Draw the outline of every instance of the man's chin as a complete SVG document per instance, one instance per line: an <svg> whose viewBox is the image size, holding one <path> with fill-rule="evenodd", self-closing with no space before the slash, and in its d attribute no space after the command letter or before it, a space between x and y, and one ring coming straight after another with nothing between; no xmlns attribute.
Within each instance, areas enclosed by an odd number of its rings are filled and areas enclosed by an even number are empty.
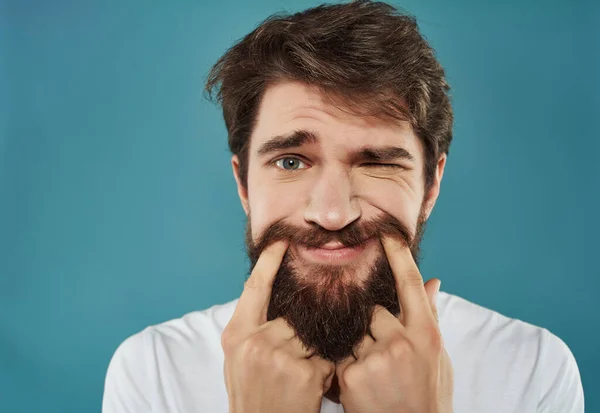
<svg viewBox="0 0 600 413"><path fill-rule="evenodd" d="M300 264L295 257L289 255L284 258L274 282L267 317L269 321L281 317L285 318L306 347L313 350L322 357L334 362L338 362L351 355L354 348L367 333L373 309L376 304L382 305L394 313L399 312L393 307L398 305L395 290L394 280L385 255L380 255L371 266L365 262L363 268L353 269L346 266L324 266L320 264L307 264L298 269L294 266Z"/></svg>

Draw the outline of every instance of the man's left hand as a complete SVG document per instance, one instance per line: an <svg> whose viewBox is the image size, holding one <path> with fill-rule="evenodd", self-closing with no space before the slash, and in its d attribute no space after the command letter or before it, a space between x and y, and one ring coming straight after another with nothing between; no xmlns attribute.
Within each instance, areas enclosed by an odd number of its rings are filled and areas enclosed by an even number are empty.
<svg viewBox="0 0 600 413"><path fill-rule="evenodd" d="M452 413L453 373L451 362L445 349L439 328L435 298L439 289L439 280L433 279L424 284L423 279L408 247L393 239L385 238L382 242L395 278L401 311L399 319L380 305L375 309L370 328L371 334L365 337L355 353L356 357L350 357L339 364L336 368L340 389L340 400L346 413Z"/></svg>

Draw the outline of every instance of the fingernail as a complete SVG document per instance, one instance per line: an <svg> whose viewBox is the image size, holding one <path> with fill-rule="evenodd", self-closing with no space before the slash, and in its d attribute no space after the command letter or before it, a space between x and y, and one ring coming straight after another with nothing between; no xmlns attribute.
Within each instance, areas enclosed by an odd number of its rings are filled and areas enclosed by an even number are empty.
<svg viewBox="0 0 600 413"><path fill-rule="evenodd" d="M440 280L434 296L434 301L437 302L437 300L439 293L441 285L441 280Z"/></svg>

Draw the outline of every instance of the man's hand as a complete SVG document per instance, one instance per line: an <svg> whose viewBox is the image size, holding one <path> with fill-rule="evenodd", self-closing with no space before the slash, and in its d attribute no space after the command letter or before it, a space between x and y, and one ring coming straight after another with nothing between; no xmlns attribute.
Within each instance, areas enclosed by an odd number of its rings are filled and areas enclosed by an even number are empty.
<svg viewBox="0 0 600 413"><path fill-rule="evenodd" d="M322 396L330 386L336 368L333 364L309 353L303 346L290 326L281 318L266 322L273 281L287 249L285 242L276 242L265 249L261 255L245 286L233 316L222 335L222 345L225 357L224 370L230 413L297 413L311 413L320 411Z"/></svg>
<svg viewBox="0 0 600 413"><path fill-rule="evenodd" d="M409 249L393 239L383 239L384 248L394 274L401 311L399 319L381 306L376 307L370 328L371 334L366 336L356 352L356 358L350 357L338 365L336 372L340 387L340 399L346 413L448 413L452 412L453 375L451 363L443 343L437 320L435 297L439 288L439 280L430 280L426 286Z"/></svg>

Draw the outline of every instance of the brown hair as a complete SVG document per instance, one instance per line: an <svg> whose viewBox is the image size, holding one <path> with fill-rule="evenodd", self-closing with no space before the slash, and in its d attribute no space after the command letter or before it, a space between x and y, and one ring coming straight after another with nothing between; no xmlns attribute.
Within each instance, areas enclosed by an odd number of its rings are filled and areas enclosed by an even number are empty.
<svg viewBox="0 0 600 413"><path fill-rule="evenodd" d="M423 144L425 151L425 185L428 189L433 180L439 155L448 152L452 137L453 114L444 70L436 59L434 51L420 33L415 18L385 3L362 0L345 4L323 5L291 15L278 14L271 16L226 52L210 70L205 90L211 100L217 88L216 98L222 106L230 150L239 157L241 181L247 187L247 177L249 140L256 120L261 97L268 86L280 81L300 81L319 88L329 99L357 114L408 121Z"/></svg>

